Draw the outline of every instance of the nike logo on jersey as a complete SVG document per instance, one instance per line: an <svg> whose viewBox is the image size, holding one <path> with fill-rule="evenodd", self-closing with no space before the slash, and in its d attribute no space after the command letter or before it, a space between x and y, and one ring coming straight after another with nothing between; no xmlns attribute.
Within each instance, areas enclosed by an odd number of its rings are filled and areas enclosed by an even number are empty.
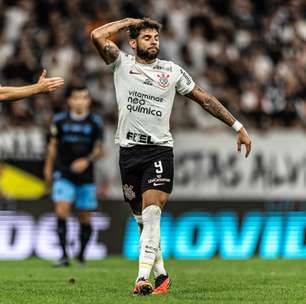
<svg viewBox="0 0 306 304"><path fill-rule="evenodd" d="M131 70L130 69L129 74L133 74L138 75L143 74L140 72Z"/></svg>
<svg viewBox="0 0 306 304"><path fill-rule="evenodd" d="M164 183L153 183L153 186L157 186L164 185Z"/></svg>

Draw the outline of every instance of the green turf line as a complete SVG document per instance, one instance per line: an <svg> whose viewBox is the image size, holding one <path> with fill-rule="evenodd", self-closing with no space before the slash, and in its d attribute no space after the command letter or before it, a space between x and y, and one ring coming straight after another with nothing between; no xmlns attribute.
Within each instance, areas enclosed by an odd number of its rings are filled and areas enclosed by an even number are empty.
<svg viewBox="0 0 306 304"><path fill-rule="evenodd" d="M74 264L68 269L53 269L50 262L33 259L22 261L16 261L0 262L0 304L7 304L53 304L62 303L89 304L108 303L112 304L147 303L264 303L306 303L306 266L305 261L299 261L277 260L265 261L258 259L253 259L245 261L225 261L218 259L203 261L177 261L173 260L167 261L167 267L173 282L173 287L168 295L160 296L133 297L131 292L137 271L137 263L114 257L100 261L90 262L83 269Z"/></svg>

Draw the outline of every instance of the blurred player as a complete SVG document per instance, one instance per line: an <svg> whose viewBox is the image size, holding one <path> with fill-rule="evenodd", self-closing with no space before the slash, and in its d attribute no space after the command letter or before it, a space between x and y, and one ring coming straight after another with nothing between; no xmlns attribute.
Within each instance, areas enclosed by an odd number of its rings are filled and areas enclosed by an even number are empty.
<svg viewBox="0 0 306 304"><path fill-rule="evenodd" d="M37 83L36 84L18 87L4 86L5 87L0 86L0 101L12 101L25 98L34 95L41 93L46 93L51 92L62 86L64 84L64 80L60 77L56 77L46 78L47 73L44 69Z"/></svg>
<svg viewBox="0 0 306 304"><path fill-rule="evenodd" d="M113 71L119 113L119 117L116 141L120 146L120 168L125 200L129 203L141 230L140 245L139 270L134 289L134 294L166 293L170 285L170 280L164 267L160 245L160 222L161 212L172 190L173 182L173 140L169 130L169 121L175 93L185 95L196 102L206 111L237 131L237 143L239 152L242 144L246 146L246 157L251 152L251 140L245 129L218 100L197 86L187 72L173 62L158 59L160 23L149 19L134 19L128 18L120 21L110 23L96 29L92 33L92 40L102 58ZM129 29L129 43L136 56L128 55L119 50L118 46L111 41L110 37L122 29ZM150 284L149 279L152 268L155 278L155 288Z"/></svg>
<svg viewBox="0 0 306 304"><path fill-rule="evenodd" d="M72 203L74 203L79 212L80 232L80 249L76 258L79 264L83 264L85 262L84 258L85 250L90 238L92 231L90 216L91 212L97 208L96 193L96 188L94 181L93 163L101 157L103 153L102 143L103 139L103 128L101 118L90 113L90 109L91 101L89 93L86 87L72 87L67 92L67 100L69 111L60 113L54 116L50 131L51 138L48 147L48 151L44 171L45 179L49 184L53 181L52 192L52 199L55 204L55 209L57 217L57 230L62 253L61 257L56 266L69 266L69 260L66 246L67 224L67 218L69 217Z"/></svg>

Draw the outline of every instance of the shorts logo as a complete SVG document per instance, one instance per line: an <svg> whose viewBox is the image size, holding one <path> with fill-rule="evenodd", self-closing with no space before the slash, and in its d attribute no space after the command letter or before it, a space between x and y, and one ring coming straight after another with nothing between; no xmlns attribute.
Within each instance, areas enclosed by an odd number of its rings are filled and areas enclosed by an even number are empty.
<svg viewBox="0 0 306 304"><path fill-rule="evenodd" d="M157 75L159 79L158 84L160 87L165 88L169 86L169 79L167 79L171 76L170 75L166 73L162 73Z"/></svg>
<svg viewBox="0 0 306 304"><path fill-rule="evenodd" d="M154 186L163 185L166 183L170 183L172 181L168 178L151 178L153 179L148 179L148 183L151 184L153 183Z"/></svg>
<svg viewBox="0 0 306 304"><path fill-rule="evenodd" d="M153 183L153 186L159 186L164 185L164 183Z"/></svg>
<svg viewBox="0 0 306 304"><path fill-rule="evenodd" d="M133 187L132 185L130 186L126 184L123 187L123 191L126 198L131 201L132 200L136 197L136 195L134 191L133 192Z"/></svg>

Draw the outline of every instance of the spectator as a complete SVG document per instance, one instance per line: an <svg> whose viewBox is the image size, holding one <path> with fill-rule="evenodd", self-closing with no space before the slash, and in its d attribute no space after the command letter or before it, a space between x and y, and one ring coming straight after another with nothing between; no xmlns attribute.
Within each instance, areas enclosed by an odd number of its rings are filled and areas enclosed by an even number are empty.
<svg viewBox="0 0 306 304"><path fill-rule="evenodd" d="M302 0L271 0L267 1L235 0L196 0L192 1L172 0L127 1L123 0L63 0L32 1L20 0L12 1L4 0L0 2L0 82L5 84L14 81L33 81L32 77L44 66L48 69L51 76L55 74L64 77L67 85L83 81L87 82L94 101L94 105L105 118L107 123L112 125L116 124L116 104L108 69L101 62L90 41L90 29L104 23L126 17L135 17L148 16L159 19L164 25L160 57L180 63L192 72L192 76L200 81L213 94L220 98L231 110L240 112L243 120L256 128L279 127L295 127L306 124L305 90L306 84L306 2ZM29 119L42 126L48 125L50 117L55 113L63 109L64 90L60 90L51 96L37 97L23 106L1 107L0 114L2 119L6 114L8 123L14 124L29 125ZM183 98L176 101L172 123L174 128L218 129L219 126L197 111L197 107L191 106ZM113 39L124 49L128 49L124 43L125 37L119 35Z"/></svg>

